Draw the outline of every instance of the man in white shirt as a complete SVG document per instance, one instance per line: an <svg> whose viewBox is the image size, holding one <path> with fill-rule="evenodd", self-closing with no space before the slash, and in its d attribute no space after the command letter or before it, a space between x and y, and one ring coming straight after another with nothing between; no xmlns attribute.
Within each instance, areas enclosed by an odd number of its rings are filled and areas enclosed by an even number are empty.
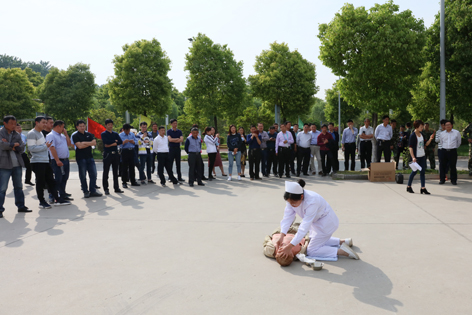
<svg viewBox="0 0 472 315"><path fill-rule="evenodd" d="M162 187L166 187L166 182L164 174L164 168L165 168L171 182L175 185L182 184L174 177L172 169L172 163L169 157L169 153L168 138L166 135L166 131L164 126L160 126L158 130L159 134L155 138L153 144L153 152L157 155L158 167L158 174Z"/></svg>
<svg viewBox="0 0 472 315"><path fill-rule="evenodd" d="M385 162L390 162L391 156L391 151L393 147L391 140L393 136L393 132L392 128L389 124L389 116L385 114L382 118L383 124L378 125L375 131L375 137L377 141L377 162L381 162L382 151L384 155Z"/></svg>
<svg viewBox="0 0 472 315"><path fill-rule="evenodd" d="M367 167L370 167L372 155L372 142L374 130L370 125L370 119L366 118L364 121L364 126L360 127L358 139L360 146L360 154L361 168L365 168L367 163Z"/></svg>
<svg viewBox="0 0 472 315"><path fill-rule="evenodd" d="M443 163L440 164L440 184L445 184L446 165L449 165L450 170L451 182L453 185L457 185L457 171L456 167L457 159L457 149L461 143L461 136L460 132L452 128L453 126L450 121L446 121L445 126L446 130L441 133L439 138L442 149L442 157Z"/></svg>

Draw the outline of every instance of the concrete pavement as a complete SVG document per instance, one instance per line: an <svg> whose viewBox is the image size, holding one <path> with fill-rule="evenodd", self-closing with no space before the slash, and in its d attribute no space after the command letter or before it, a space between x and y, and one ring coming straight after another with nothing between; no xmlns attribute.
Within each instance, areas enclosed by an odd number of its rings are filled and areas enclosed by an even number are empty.
<svg viewBox="0 0 472 315"><path fill-rule="evenodd" d="M466 314L472 309L470 266L472 259L472 181L458 180L459 186L438 185L436 181L426 181L431 196L419 195L419 183L414 184L415 194L406 194L406 185L352 181L335 181L317 176L307 177L307 189L315 190L327 199L340 219L340 227L334 236L353 237L356 252L362 257L359 261L341 258L336 262L326 262L323 271L314 271L298 262L284 268L262 255L262 240L280 223L284 208L283 193L284 179L272 178L261 181L227 181L222 176L203 187L149 185L128 190L122 195L113 194L103 198L83 199L75 166L67 189L74 197L73 205L38 211L34 187L25 187L27 205L35 211L29 214L17 214L10 185L6 201L5 218L0 219L0 314L341 314L386 314L391 313L414 314ZM187 179L186 163L182 164Z"/></svg>

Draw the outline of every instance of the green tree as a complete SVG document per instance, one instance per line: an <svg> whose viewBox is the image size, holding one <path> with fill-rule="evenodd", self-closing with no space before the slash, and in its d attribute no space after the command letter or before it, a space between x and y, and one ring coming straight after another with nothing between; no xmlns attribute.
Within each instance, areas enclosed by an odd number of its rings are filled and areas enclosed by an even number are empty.
<svg viewBox="0 0 472 315"><path fill-rule="evenodd" d="M48 62L41 60L39 64L32 62L22 62L21 58L5 55L0 55L0 68L20 68L23 70L29 67L31 69L36 72L40 73L41 76L44 77L49 73L51 66Z"/></svg>
<svg viewBox="0 0 472 315"><path fill-rule="evenodd" d="M338 113L339 103L337 83L334 83L332 88L325 91L326 95L326 99L325 114L327 121L335 123L336 126L338 122ZM363 110L358 107L351 106L342 96L341 98L341 124L344 125L348 119L354 119L361 114Z"/></svg>
<svg viewBox="0 0 472 315"><path fill-rule="evenodd" d="M184 113L185 97L183 93L179 92L177 88L173 87L172 92L172 98L174 103L177 107L178 111L178 115L182 115Z"/></svg>
<svg viewBox="0 0 472 315"><path fill-rule="evenodd" d="M245 102L246 92L246 85L243 75L243 65L242 61L237 62L234 58L233 52L225 45L215 44L210 38L203 34L199 33L197 37L193 39L192 46L188 54L186 54L186 63L185 68L189 73L185 95L191 99L191 104L205 116L213 116L214 125L217 129L217 116L231 120L236 118L240 114Z"/></svg>
<svg viewBox="0 0 472 315"><path fill-rule="evenodd" d="M270 107L268 103L261 104L260 99L254 98L251 105L245 108L241 116L236 119L236 124L237 128L243 126L247 132L251 125L255 125L258 123L263 123L266 131L269 126L273 125L274 121L274 111Z"/></svg>
<svg viewBox="0 0 472 315"><path fill-rule="evenodd" d="M210 121L208 117L203 114L203 111L192 104L192 99L188 99L185 101L184 110L183 108L184 113L178 117L178 121L179 127L183 132L183 133L190 132L192 125L197 124L201 129L208 125L209 121Z"/></svg>
<svg viewBox="0 0 472 315"><path fill-rule="evenodd" d="M171 61L156 39L150 41L146 40L135 41L131 46L127 44L123 46L123 55L115 55L113 62L115 66L114 71L115 75L109 82L109 91L111 103L116 106L119 111L124 112L127 110L131 113L162 117L169 113L171 109L172 99L171 100L172 84L168 76L170 68Z"/></svg>
<svg viewBox="0 0 472 315"><path fill-rule="evenodd" d="M356 8L351 4L344 5L329 24L320 24L318 36L321 42L319 57L323 64L331 69L335 75L344 77L339 84L339 88L343 97L350 105L377 113L386 112L390 109L406 108L411 98L410 90L420 74L424 60L421 53L426 41L423 20L415 18L410 10L399 12L399 6L390 1L381 5L377 4L368 11L363 7Z"/></svg>
<svg viewBox="0 0 472 315"><path fill-rule="evenodd" d="M10 69L6 69L0 68L0 117L3 117L7 115L14 115L17 119L34 118L38 105L33 99L35 90L33 84L28 79L27 73L25 71L18 68Z"/></svg>
<svg viewBox="0 0 472 315"><path fill-rule="evenodd" d="M456 116L468 121L472 121L472 91L470 87L472 83L472 42L471 38L472 26L472 0L465 0L457 1L445 0L445 26L446 84L446 107L448 115L453 121ZM427 41L424 50L424 54L427 62L423 69L421 81L413 90L414 99L408 108L414 117L425 119L429 118L439 120L440 60L440 14L438 13L433 24L427 31Z"/></svg>
<svg viewBox="0 0 472 315"><path fill-rule="evenodd" d="M89 65L78 63L77 64L69 66L67 70L60 70L56 68L52 68L50 72L46 77L44 82L40 88L39 96L44 103L44 109L47 114L57 119L63 120L69 126L73 126L77 119L87 117L89 111L93 106L93 98L95 91L94 75L90 70Z"/></svg>
<svg viewBox="0 0 472 315"><path fill-rule="evenodd" d="M254 96L260 98L273 106L277 104L280 108L281 115L284 120L297 118L299 114L308 112L314 103L315 100L314 95L320 90L316 85L316 80L315 65L304 59L298 51L290 51L287 44L274 42L270 46L270 50L264 50L260 55L256 57L256 62L254 68L257 74L249 76L248 80Z"/></svg>
<svg viewBox="0 0 472 315"><path fill-rule="evenodd" d="M28 79L33 85L36 88L41 85L44 81L44 79L41 75L40 73L34 71L30 68L25 68L25 73L27 74L28 78Z"/></svg>
<svg viewBox="0 0 472 315"><path fill-rule="evenodd" d="M315 97L315 101L308 114L306 115L300 116L300 118L303 122L314 123L318 124L321 122L326 122L325 112L326 102L323 100Z"/></svg>

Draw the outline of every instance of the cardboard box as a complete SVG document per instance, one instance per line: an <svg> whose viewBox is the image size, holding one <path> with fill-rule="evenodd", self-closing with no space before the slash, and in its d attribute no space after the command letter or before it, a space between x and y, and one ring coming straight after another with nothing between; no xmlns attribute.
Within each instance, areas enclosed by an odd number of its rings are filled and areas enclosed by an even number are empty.
<svg viewBox="0 0 472 315"><path fill-rule="evenodd" d="M394 162L391 162L387 163L371 163L371 166L370 166L368 175L369 181L374 182L394 182L395 180L395 175L396 163Z"/></svg>

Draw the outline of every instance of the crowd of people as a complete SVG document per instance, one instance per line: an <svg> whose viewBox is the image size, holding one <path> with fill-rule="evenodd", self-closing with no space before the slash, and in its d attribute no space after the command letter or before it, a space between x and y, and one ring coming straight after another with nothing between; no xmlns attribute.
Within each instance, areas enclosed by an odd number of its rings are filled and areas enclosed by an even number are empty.
<svg viewBox="0 0 472 315"><path fill-rule="evenodd" d="M220 153L220 136L213 127L206 127L201 134L197 124L192 127L189 135L185 139L176 119L171 120L171 129L152 123L149 131L147 122L140 122L140 132L133 132L130 124L124 124L119 134L114 131L114 122L108 118L104 123L106 130L100 135L103 143L103 169L102 184L105 195L110 194L109 181L110 167L112 171L114 193L123 193L123 188L156 183L151 179L157 165L157 173L161 185L165 187L167 181L180 186L184 181L181 171L181 144L188 155L188 184L204 186L203 180L214 180L216 166L220 167L222 175L229 181L234 179L241 180L245 177L245 168L248 162L249 180L259 180L273 176L283 177L316 175L325 176L339 171L338 155L340 135L333 123L325 124L318 131L316 124L305 123L301 129L287 121L279 126L275 124L266 129L262 123L251 126L248 135L243 127L230 126L226 138L228 150L228 175L225 174ZM34 128L25 136L14 116L4 116L4 126L0 131L0 215L3 216L5 196L10 176L13 182L15 202L19 212L32 212L25 204L22 188L22 168L26 168L25 183L35 186L40 208L47 209L54 205L69 205L73 199L66 189L70 171L69 148L74 148L81 186L85 198L102 196L97 185L97 172L92 149L98 145L94 135L86 131L86 123L82 120L76 121L76 131L69 137L63 121L41 116L35 117ZM396 128L396 122L385 115L375 130L370 126L370 120L366 118L361 129L355 128L352 120L347 120L347 126L342 133L341 149L344 153L344 170L355 170L355 153L359 151L361 168L369 167L372 161L372 142L376 140L377 148L376 160L380 162L383 153L385 162L391 162L392 150L398 168L399 158L403 155L403 168L411 161L421 166L421 193L429 194L425 187L424 179L427 157L430 161L430 168L435 169L434 146L439 145L440 184L444 184L449 170L453 186L457 184L457 150L461 142L460 133L452 128L452 122L441 120L441 130L435 132L420 120L415 121L413 132L410 123ZM208 156L207 177L202 156L202 143L205 143ZM417 172L412 172L406 190L412 193L411 183ZM31 172L35 172L36 184L31 182ZM47 188L49 194L47 201L44 192ZM135 166L138 170L138 180L135 171ZM232 173L236 162L236 173Z"/></svg>

